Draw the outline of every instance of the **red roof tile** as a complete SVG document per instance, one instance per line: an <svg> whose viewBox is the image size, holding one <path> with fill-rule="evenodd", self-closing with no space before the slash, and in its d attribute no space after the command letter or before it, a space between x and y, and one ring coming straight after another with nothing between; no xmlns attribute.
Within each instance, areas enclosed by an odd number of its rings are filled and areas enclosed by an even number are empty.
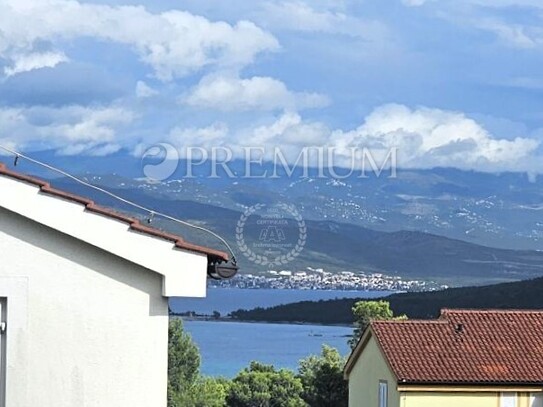
<svg viewBox="0 0 543 407"><path fill-rule="evenodd" d="M132 230L137 232L146 234L154 237L172 241L177 248L207 255L212 258L227 261L229 256L225 252L186 242L182 237L168 233L152 227L141 224L138 219L126 215L96 204L90 199L51 187L49 183L40 179L13 171L9 169L2 163L0 163L0 176L4 176L28 183L39 187L41 192L47 194L71 201L85 206L85 210L109 217L115 220L127 223Z"/></svg>
<svg viewBox="0 0 543 407"><path fill-rule="evenodd" d="M436 384L543 385L543 311L465 310L443 310L439 319L434 321L375 321L371 323L371 332L376 338L400 384Z"/></svg>

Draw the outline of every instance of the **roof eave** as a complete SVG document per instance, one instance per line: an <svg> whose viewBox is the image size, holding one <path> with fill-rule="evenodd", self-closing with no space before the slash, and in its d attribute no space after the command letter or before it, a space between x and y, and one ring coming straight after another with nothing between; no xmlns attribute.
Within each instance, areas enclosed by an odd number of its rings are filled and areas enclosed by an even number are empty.
<svg viewBox="0 0 543 407"><path fill-rule="evenodd" d="M134 219L94 205L91 201L75 201L71 195L63 193L59 195L45 183L36 184L35 180L25 177L13 177L0 173L0 187L2 191L0 198L0 206L5 210L64 234L163 276L162 296L167 297L205 297L209 261L210 257L227 258L226 254L188 244L179 238L173 243L174 237L154 229L153 234L143 232L139 223Z"/></svg>
<svg viewBox="0 0 543 407"><path fill-rule="evenodd" d="M543 388L543 382L515 381L514 382L510 381L438 381L430 380L426 381L403 379L398 379L398 386L413 387L419 386L422 387L451 387L462 388L477 387L500 388L514 387L515 388Z"/></svg>
<svg viewBox="0 0 543 407"><path fill-rule="evenodd" d="M128 224L132 229L151 236L172 241L180 249L207 255L212 259L216 261L229 261L229 256L226 252L186 242L182 237L165 232L158 229L141 224L138 219L118 212L106 207L95 204L91 199L54 188L47 182L38 178L24 174L8 169L5 164L0 163L0 176L4 176L10 178L38 187L41 193L83 205L87 211L97 213Z"/></svg>

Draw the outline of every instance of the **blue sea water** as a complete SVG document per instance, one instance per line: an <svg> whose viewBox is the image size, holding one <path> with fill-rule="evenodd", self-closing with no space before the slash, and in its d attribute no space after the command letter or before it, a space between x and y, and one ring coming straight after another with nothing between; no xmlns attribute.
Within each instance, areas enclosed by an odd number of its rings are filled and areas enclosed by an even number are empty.
<svg viewBox="0 0 543 407"><path fill-rule="evenodd" d="M337 348L343 355L347 355L349 350L347 342L353 330L349 327L303 325L280 324L224 322L185 321L184 326L200 349L202 360L202 373L211 376L233 377L253 360L271 364L278 368L288 368L296 371L299 360L313 354L320 354L322 345L327 344Z"/></svg>
<svg viewBox="0 0 543 407"><path fill-rule="evenodd" d="M204 321L184 321L185 328L192 336L202 355L202 371L205 375L216 376L233 377L253 360L271 364L278 368L297 369L299 360L313 354L320 354L322 345L327 344L336 348L345 356L350 351L347 342L352 332L351 327L308 325L226 322ZM223 315L240 308L249 309L257 307L266 307L299 301L358 297L373 298L389 294L382 292L304 290L246 289L230 289L214 288L208 290L207 299L189 299L175 298L170 300L170 308L176 312L194 311L198 313L210 314L214 311L218 311Z"/></svg>

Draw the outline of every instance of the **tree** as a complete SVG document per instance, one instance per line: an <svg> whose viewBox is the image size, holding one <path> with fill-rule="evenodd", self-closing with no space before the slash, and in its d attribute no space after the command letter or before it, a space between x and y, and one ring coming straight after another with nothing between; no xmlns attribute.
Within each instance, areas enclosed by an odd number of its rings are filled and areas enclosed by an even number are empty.
<svg viewBox="0 0 543 407"><path fill-rule="evenodd" d="M229 385L229 381L225 379L204 378L200 374L200 364L201 360L199 351L189 335L184 332L181 319L172 319L169 325L168 362L168 407L224 407L226 395L228 394Z"/></svg>
<svg viewBox="0 0 543 407"><path fill-rule="evenodd" d="M168 356L168 407L176 407L175 399L189 390L199 378L200 358L199 350L188 334L184 332L181 319L176 318L170 321L169 325Z"/></svg>
<svg viewBox="0 0 543 407"><path fill-rule="evenodd" d="M345 360L336 349L327 345L323 345L322 349L321 356L312 355L300 361L299 374L303 387L303 391L302 398L312 407L347 407L348 403L348 385L343 376L343 368L345 364Z"/></svg>
<svg viewBox="0 0 543 407"><path fill-rule="evenodd" d="M215 378L201 377L189 388L184 392L177 394L173 397L173 405L177 407L226 407L226 397L229 391L230 383L227 379Z"/></svg>
<svg viewBox="0 0 543 407"><path fill-rule="evenodd" d="M272 365L266 365L256 362L251 362L249 367L242 370L233 380L226 400L229 407L306 407L307 405L301 397L303 390L301 380L295 376L293 372L284 369L276 370Z"/></svg>
<svg viewBox="0 0 543 407"><path fill-rule="evenodd" d="M390 303L386 301L360 301L355 303L352 309L355 319L355 327L353 337L349 340L349 344L353 350L360 337L369 325L372 320L400 320L407 319L407 316L403 315L394 317L393 312L390 308Z"/></svg>
<svg viewBox="0 0 543 407"><path fill-rule="evenodd" d="M181 319L176 318L170 321L169 325L168 356L168 375L169 383L174 391L178 391L195 382L199 375L200 363L200 355L197 347L192 340L191 336L184 331Z"/></svg>

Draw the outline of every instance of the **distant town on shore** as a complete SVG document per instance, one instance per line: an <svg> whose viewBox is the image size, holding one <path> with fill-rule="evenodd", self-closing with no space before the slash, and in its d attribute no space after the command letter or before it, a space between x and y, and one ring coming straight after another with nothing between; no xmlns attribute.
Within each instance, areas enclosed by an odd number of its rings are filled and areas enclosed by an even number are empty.
<svg viewBox="0 0 543 407"><path fill-rule="evenodd" d="M380 273L375 273L344 271L331 273L321 268L307 267L304 271L281 270L272 270L256 274L240 274L231 280L213 281L210 285L214 287L254 289L296 289L319 290L333 290L380 291L406 291L410 292L431 291L448 288L448 286L429 281L405 279L399 276L392 276Z"/></svg>

